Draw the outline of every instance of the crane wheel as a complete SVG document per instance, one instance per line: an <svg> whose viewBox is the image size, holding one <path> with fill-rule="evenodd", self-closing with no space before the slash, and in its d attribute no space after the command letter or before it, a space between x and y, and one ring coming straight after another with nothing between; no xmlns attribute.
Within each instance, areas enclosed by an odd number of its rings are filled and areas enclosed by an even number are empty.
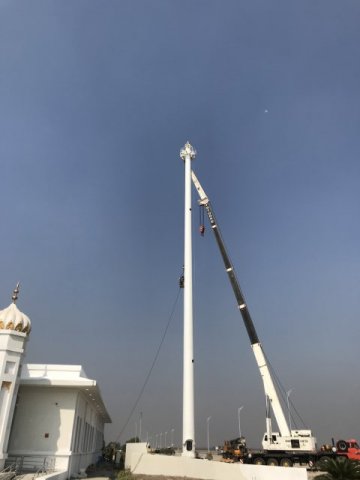
<svg viewBox="0 0 360 480"><path fill-rule="evenodd" d="M292 467L293 465L293 463L291 459L289 458L283 458L282 460L281 458L280 465L283 467Z"/></svg>
<svg viewBox="0 0 360 480"><path fill-rule="evenodd" d="M253 464L258 465L265 465L265 459L261 457L258 457L254 459Z"/></svg>
<svg viewBox="0 0 360 480"><path fill-rule="evenodd" d="M278 460L275 458L269 458L267 462L267 465L270 466L278 466Z"/></svg>
<svg viewBox="0 0 360 480"><path fill-rule="evenodd" d="M343 440L339 440L336 445L338 450L342 452L347 452L348 448L347 442Z"/></svg>

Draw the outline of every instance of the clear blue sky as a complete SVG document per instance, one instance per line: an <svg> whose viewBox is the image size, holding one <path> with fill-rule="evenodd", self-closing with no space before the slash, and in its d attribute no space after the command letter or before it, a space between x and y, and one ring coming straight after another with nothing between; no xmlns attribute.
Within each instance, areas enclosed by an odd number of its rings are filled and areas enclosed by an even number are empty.
<svg viewBox="0 0 360 480"><path fill-rule="evenodd" d="M33 328L27 352L27 362L82 364L90 377L98 380L114 424L107 429L107 440L117 437L148 372L176 296L183 259L183 165L178 152L188 138L199 152L193 166L212 202L264 348L301 416L323 442L337 437L360 436L359 404L360 270L359 240L360 4L358 0L331 0L157 1L28 1L0 0L0 124L1 192L0 307L7 307L17 280L22 283L18 306L32 318ZM265 427L264 395L259 373L211 232L200 238L194 208L195 309L196 441L199 446L206 444L206 417L211 416L211 443L218 444L237 435L237 408L243 405L241 424L250 445L258 446ZM147 389L121 440L131 437L143 411L143 431L152 435L174 429L177 444L181 437L182 399L182 306L180 301Z"/></svg>

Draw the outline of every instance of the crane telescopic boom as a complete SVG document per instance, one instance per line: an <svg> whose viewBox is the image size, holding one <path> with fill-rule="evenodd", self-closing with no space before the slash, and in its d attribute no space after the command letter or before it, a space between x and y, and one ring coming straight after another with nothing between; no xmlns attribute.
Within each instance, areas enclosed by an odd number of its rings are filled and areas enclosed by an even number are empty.
<svg viewBox="0 0 360 480"><path fill-rule="evenodd" d="M211 227L213 231L233 290L237 301L238 307L242 316L250 341L261 376L263 381L267 406L271 405L279 430L280 436L285 437L290 437L291 433L289 428L272 378L269 369L264 352L253 323L243 294L236 276L235 270L227 253L215 215L208 197L202 187L194 172L192 170L192 179L200 198L199 203L205 207L210 223ZM271 421L269 409L267 408L267 432L270 443L272 436Z"/></svg>

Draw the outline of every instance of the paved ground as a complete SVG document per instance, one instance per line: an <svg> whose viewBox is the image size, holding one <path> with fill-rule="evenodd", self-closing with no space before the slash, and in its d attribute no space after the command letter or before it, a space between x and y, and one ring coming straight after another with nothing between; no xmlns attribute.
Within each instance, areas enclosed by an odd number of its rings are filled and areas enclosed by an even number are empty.
<svg viewBox="0 0 360 480"><path fill-rule="evenodd" d="M188 477L175 477L163 476L143 475L134 475L133 478L137 480L185 480L183 479L190 480L199 480Z"/></svg>
<svg viewBox="0 0 360 480"><path fill-rule="evenodd" d="M110 480L113 478L109 476L104 474L104 475L95 476L89 477L87 477L92 479L90 480Z"/></svg>
<svg viewBox="0 0 360 480"><path fill-rule="evenodd" d="M119 471L111 464L105 464L94 468L95 469L88 469L87 472L87 478L89 478L92 480L115 480L118 475Z"/></svg>
<svg viewBox="0 0 360 480"><path fill-rule="evenodd" d="M308 479L311 480L315 478L321 474L322 473L318 471L316 472L308 472Z"/></svg>

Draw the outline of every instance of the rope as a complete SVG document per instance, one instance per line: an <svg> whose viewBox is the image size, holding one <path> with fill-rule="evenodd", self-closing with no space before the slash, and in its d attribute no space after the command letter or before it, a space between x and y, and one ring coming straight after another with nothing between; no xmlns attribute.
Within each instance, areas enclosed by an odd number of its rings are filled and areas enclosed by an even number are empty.
<svg viewBox="0 0 360 480"><path fill-rule="evenodd" d="M116 438L115 442L117 442L121 437L141 399L144 391L149 380L154 367L160 353L160 351L164 341L171 322L173 318L178 301L180 295L181 289L179 288L166 326L160 342L154 358L150 368L146 376L143 384L138 395L122 428L120 432Z"/></svg>

